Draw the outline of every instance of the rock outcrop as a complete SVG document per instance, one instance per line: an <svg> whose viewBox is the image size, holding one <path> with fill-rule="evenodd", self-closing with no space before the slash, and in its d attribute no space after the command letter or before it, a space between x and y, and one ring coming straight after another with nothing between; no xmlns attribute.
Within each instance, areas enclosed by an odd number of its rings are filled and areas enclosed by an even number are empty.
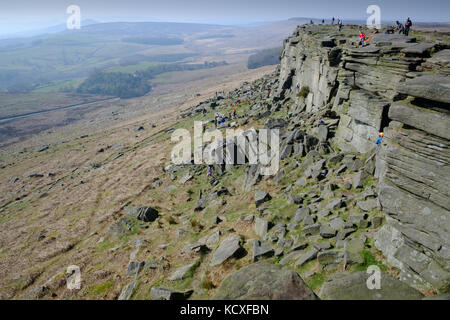
<svg viewBox="0 0 450 320"><path fill-rule="evenodd" d="M401 35L375 34L371 38L370 45L357 48L346 32L323 31L320 26L301 26L285 41L282 55L279 86L276 95L277 99L293 99L297 108L311 112L324 114L332 112L339 118L338 128L332 142L343 151L366 154L376 161L375 177L379 179L378 191L380 204L387 217L387 224L377 234L376 246L383 251L390 262L401 270L400 278L416 288L424 289L429 288L444 292L450 290L450 172L449 168L450 110L450 80L448 43L418 43L415 38ZM384 132L385 136L381 147L375 155L375 142L380 132Z"/></svg>

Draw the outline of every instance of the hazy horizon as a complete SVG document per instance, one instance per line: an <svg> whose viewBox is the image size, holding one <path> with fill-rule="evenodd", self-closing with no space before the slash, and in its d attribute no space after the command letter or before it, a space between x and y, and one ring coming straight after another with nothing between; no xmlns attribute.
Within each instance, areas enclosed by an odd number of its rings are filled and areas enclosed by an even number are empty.
<svg viewBox="0 0 450 320"><path fill-rule="evenodd" d="M134 0L122 1L92 0L40 0L39 2L27 0L17 0L3 5L0 14L0 35L10 35L46 28L64 23L69 15L65 11L70 4L78 5L81 9L82 20L94 20L102 23L120 21L131 21L180 22L231 25L241 25L284 20L296 17L303 17L321 19L331 19L332 16L346 20L365 20L368 16L365 9L370 5L375 4L381 6L381 21L405 20L409 15L414 21L427 22L449 22L450 0L432 0L425 2L417 0L405 0L393 1L385 0L375 1L361 0L355 5L354 1L346 0L337 1L323 0L308 1L304 0L280 0L276 2L264 0L252 0L244 1L230 0L226 2L200 0L184 1L179 0L153 1Z"/></svg>

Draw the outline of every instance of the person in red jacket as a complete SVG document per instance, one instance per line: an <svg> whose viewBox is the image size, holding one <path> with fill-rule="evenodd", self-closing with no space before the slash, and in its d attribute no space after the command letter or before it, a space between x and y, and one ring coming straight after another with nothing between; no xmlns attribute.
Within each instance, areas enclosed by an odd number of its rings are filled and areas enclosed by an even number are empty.
<svg viewBox="0 0 450 320"><path fill-rule="evenodd" d="M365 46L364 45L366 39L366 36L364 32L361 30L360 29L359 36L359 43L361 46Z"/></svg>

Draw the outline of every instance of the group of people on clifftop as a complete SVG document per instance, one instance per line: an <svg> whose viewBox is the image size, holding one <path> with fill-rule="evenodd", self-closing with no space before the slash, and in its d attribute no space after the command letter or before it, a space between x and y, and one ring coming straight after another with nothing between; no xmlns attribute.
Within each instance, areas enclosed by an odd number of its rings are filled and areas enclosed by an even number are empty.
<svg viewBox="0 0 450 320"><path fill-rule="evenodd" d="M409 36L409 32L410 32L412 26L412 22L410 18L408 17L405 23L403 24L397 20L394 25L388 27L386 31L386 34L395 34L397 31L398 33L399 34L404 34L405 36Z"/></svg>
<svg viewBox="0 0 450 320"><path fill-rule="evenodd" d="M403 34L406 36L408 36L412 25L412 22L409 16L404 24L401 23L397 20L395 24L395 26L388 28L387 33L391 33L392 34L396 32L394 31L398 31L399 34Z"/></svg>
<svg viewBox="0 0 450 320"><path fill-rule="evenodd" d="M395 26L388 27L386 34L394 34L397 30L399 34L403 34L408 37L412 24L412 20L408 17L405 23L406 24L403 24L398 21L397 20ZM360 28L359 35L359 39L357 43L357 47L362 46L363 46L368 42L369 42L371 37L379 32L376 28L373 33L368 37L367 38L364 32L363 32L361 26Z"/></svg>
<svg viewBox="0 0 450 320"><path fill-rule="evenodd" d="M338 30L341 31L343 25L343 21L341 19L337 19L337 21L336 25L338 26ZM336 20L333 16L331 20L331 25L335 25ZM321 24L324 25L325 23L325 19L322 19ZM313 20L310 20L310 24L314 24Z"/></svg>

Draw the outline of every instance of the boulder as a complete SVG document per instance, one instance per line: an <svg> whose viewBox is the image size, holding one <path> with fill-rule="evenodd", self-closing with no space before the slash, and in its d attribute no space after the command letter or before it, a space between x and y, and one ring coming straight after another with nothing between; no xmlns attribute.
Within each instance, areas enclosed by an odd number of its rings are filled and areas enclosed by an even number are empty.
<svg viewBox="0 0 450 320"><path fill-rule="evenodd" d="M191 290L184 292L180 292L160 287L152 287L151 291L150 292L150 296L151 300L185 300L194 292Z"/></svg>
<svg viewBox="0 0 450 320"><path fill-rule="evenodd" d="M188 272L196 265L196 263L192 263L185 266L183 266L175 270L168 278L168 280L172 281L176 281L183 280Z"/></svg>
<svg viewBox="0 0 450 320"><path fill-rule="evenodd" d="M322 225L320 228L320 234L322 238L332 238L336 236L336 230L332 228L331 227L326 225Z"/></svg>
<svg viewBox="0 0 450 320"><path fill-rule="evenodd" d="M129 300L133 294L135 289L137 285L137 281L132 281L123 288L118 298L118 300Z"/></svg>
<svg viewBox="0 0 450 320"><path fill-rule="evenodd" d="M437 101L445 103L450 103L450 77L443 75L431 75L425 74L420 76L406 81L398 84L397 89L400 93L408 94L414 97L418 97L423 98L434 101Z"/></svg>
<svg viewBox="0 0 450 320"><path fill-rule="evenodd" d="M368 176L368 174L364 171L358 171L360 172L356 173L352 180L352 184L353 188L362 188L365 181Z"/></svg>
<svg viewBox="0 0 450 320"><path fill-rule="evenodd" d="M181 184L184 184L193 178L194 177L190 174L187 174L179 180L180 185Z"/></svg>
<svg viewBox="0 0 450 320"><path fill-rule="evenodd" d="M218 300L317 300L318 298L314 293L304 282L297 273L283 266L277 265L262 264L258 263L243 268L227 276L220 285L214 298Z"/></svg>
<svg viewBox="0 0 450 320"><path fill-rule="evenodd" d="M369 199L365 201L358 201L356 205L364 211L370 211L378 207L378 201L375 199Z"/></svg>
<svg viewBox="0 0 450 320"><path fill-rule="evenodd" d="M333 265L337 265L343 259L344 255L344 253L340 251L336 250L325 250L327 251L322 251L317 254L317 259L320 265L324 266Z"/></svg>
<svg viewBox="0 0 450 320"><path fill-rule="evenodd" d="M299 196L295 194L289 193L288 196L289 200L291 203L300 204L303 202L303 199Z"/></svg>
<svg viewBox="0 0 450 320"><path fill-rule="evenodd" d="M294 267L299 267L306 263L307 262L312 260L316 258L319 251L315 248L311 248L310 250L303 254L302 255L294 264Z"/></svg>
<svg viewBox="0 0 450 320"><path fill-rule="evenodd" d="M252 261L255 262L259 260L260 258L264 257L268 258L273 256L274 254L274 248L268 243L264 241L260 241L256 240L254 242L252 257Z"/></svg>
<svg viewBox="0 0 450 320"><path fill-rule="evenodd" d="M291 145L286 145L282 150L280 154L280 159L283 160L291 156L291 155L293 151L293 146Z"/></svg>
<svg viewBox="0 0 450 320"><path fill-rule="evenodd" d="M314 224L306 226L302 229L303 234L306 236L319 234L321 225L319 224Z"/></svg>
<svg viewBox="0 0 450 320"><path fill-rule="evenodd" d="M340 199L333 199L327 204L326 208L330 210L336 210L340 208L341 208L342 204L342 200Z"/></svg>
<svg viewBox="0 0 450 320"><path fill-rule="evenodd" d="M381 274L380 289L369 289L367 283L370 275L366 272L358 272L325 283L321 289L320 298L328 300L419 300L423 298L423 294L402 282L383 272Z"/></svg>
<svg viewBox="0 0 450 320"><path fill-rule="evenodd" d="M155 221L158 217L158 211L155 209L151 207L129 206L125 207L124 206L124 210L127 215L127 216L132 217L145 222L151 222Z"/></svg>
<svg viewBox="0 0 450 320"><path fill-rule="evenodd" d="M268 231L273 225L273 223L269 221L260 218L256 218L255 220L254 229L256 234L262 239L265 237Z"/></svg>
<svg viewBox="0 0 450 320"><path fill-rule="evenodd" d="M210 266L216 266L221 264L227 260L233 257L239 258L242 252L243 254L243 249L241 246L241 237L237 236L231 236L224 239L219 246L214 252L210 262Z"/></svg>
<svg viewBox="0 0 450 320"><path fill-rule="evenodd" d="M310 215L310 211L309 207L304 207L297 209L297 210L294 217L292 221L294 222L294 223L303 221L305 217Z"/></svg>
<svg viewBox="0 0 450 320"><path fill-rule="evenodd" d="M364 248L365 239L357 238L349 240L346 240L344 246L345 253L344 264L344 269L347 265L354 264L360 264L364 263L364 259L361 254Z"/></svg>
<svg viewBox="0 0 450 320"><path fill-rule="evenodd" d="M127 271L127 276L129 277L133 277L137 276L140 271L142 270L145 265L145 261L138 262L132 261L131 261L128 266Z"/></svg>
<svg viewBox="0 0 450 320"><path fill-rule="evenodd" d="M37 148L36 151L37 152L42 152L49 149L49 146L48 145L44 145L42 146Z"/></svg>
<svg viewBox="0 0 450 320"><path fill-rule="evenodd" d="M266 191L263 191L259 190L255 192L255 198L254 196L255 202L256 207L257 207L263 203L268 201L272 198L271 197Z"/></svg>

